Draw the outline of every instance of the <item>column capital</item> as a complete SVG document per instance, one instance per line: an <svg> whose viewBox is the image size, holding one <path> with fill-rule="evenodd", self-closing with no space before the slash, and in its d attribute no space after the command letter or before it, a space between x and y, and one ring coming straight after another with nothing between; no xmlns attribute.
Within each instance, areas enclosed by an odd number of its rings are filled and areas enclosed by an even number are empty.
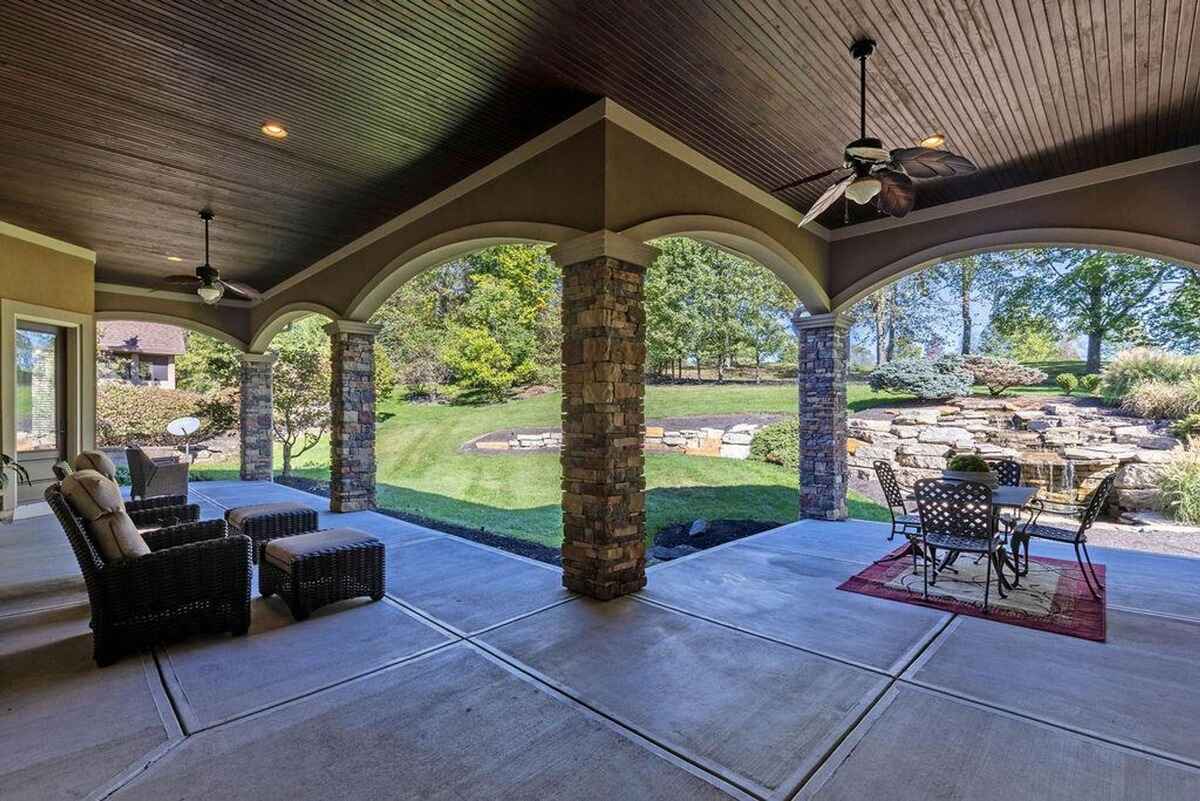
<svg viewBox="0 0 1200 801"><path fill-rule="evenodd" d="M648 265L660 254L658 249L613 231L603 229L560 243L549 250L548 254L560 268L602 257L608 257L643 267Z"/></svg>
<svg viewBox="0 0 1200 801"><path fill-rule="evenodd" d="M331 336L343 333L368 335L375 336L382 330L382 326L366 322L347 319L340 319L332 321L323 328Z"/></svg>
<svg viewBox="0 0 1200 801"><path fill-rule="evenodd" d="M792 318L793 328L797 331L818 328L846 328L850 325L848 317L843 312L833 312L811 315L806 313L802 308L798 308Z"/></svg>
<svg viewBox="0 0 1200 801"><path fill-rule="evenodd" d="M248 365L262 364L269 365L273 364L277 358L277 353L273 351L268 351L264 353L243 353L239 355L242 363Z"/></svg>

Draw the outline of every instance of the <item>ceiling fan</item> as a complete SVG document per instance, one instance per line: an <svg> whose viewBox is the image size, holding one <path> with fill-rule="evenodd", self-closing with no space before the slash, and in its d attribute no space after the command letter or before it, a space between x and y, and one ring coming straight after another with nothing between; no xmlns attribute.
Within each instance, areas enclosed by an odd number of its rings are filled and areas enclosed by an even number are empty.
<svg viewBox="0 0 1200 801"><path fill-rule="evenodd" d="M794 181L772 191L776 193L841 172L849 171L821 195L800 222L801 226L811 222L842 196L860 205L871 203L879 212L896 217L903 217L913 208L916 192L912 179L959 176L973 173L978 169L970 160L947 151L925 147L914 147L885 150L880 139L866 136L866 61L875 51L876 43L868 38L853 42L849 53L860 62L860 138L846 145L843 165Z"/></svg>
<svg viewBox="0 0 1200 801"><path fill-rule="evenodd" d="M208 305L215 305L223 298L227 290L249 299L257 299L261 294L252 287L240 282L223 280L218 271L209 264L209 223L215 216L209 208L200 210L199 215L204 222L205 255L204 263L196 268L194 275L172 275L164 279L166 283L176 286L184 286L195 289L202 302Z"/></svg>

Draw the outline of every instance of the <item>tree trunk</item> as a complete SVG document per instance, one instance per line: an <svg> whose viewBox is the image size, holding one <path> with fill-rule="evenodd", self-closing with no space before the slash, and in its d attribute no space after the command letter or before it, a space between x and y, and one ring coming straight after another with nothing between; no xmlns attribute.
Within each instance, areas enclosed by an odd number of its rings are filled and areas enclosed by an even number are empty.
<svg viewBox="0 0 1200 801"><path fill-rule="evenodd" d="M892 285L886 298L887 302L886 308L887 314L887 344L885 353L886 359L889 362L895 359L896 335L896 294L895 285Z"/></svg>
<svg viewBox="0 0 1200 801"><path fill-rule="evenodd" d="M962 330L961 351L963 355L970 355L972 344L971 288L972 276L969 267L964 263L961 268L961 306Z"/></svg>
<svg viewBox="0 0 1200 801"><path fill-rule="evenodd" d="M755 383L757 384L761 383L761 354L756 351L755 356Z"/></svg>
<svg viewBox="0 0 1200 801"><path fill-rule="evenodd" d="M1087 373L1098 373L1101 368L1101 349L1103 332L1090 332L1088 335L1088 347L1086 369Z"/></svg>
<svg viewBox="0 0 1200 801"><path fill-rule="evenodd" d="M282 477L289 477L291 472L291 445L285 442L282 451Z"/></svg>

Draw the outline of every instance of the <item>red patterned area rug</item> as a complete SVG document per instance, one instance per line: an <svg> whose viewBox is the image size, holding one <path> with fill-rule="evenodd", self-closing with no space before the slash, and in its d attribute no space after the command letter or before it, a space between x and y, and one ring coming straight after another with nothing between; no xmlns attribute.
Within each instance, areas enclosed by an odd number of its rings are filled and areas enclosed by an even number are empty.
<svg viewBox="0 0 1200 801"><path fill-rule="evenodd" d="M1106 635L1105 599L1103 589L1098 602L1091 595L1076 562L1043 557L1031 557L1028 575L1021 577L1020 586L1008 591L1005 599L999 598L994 575L991 583L988 612L982 609L986 565L974 565L975 555L963 554L954 564L957 574L946 570L939 574L936 584L930 585L928 599L922 597L922 570L919 562L917 572L913 574L911 557L905 556L890 561L880 560L841 584L838 589L1011 624L1103 642ZM1102 585L1105 581L1105 566L1096 563L1096 570ZM907 549L903 546L888 556L897 556Z"/></svg>

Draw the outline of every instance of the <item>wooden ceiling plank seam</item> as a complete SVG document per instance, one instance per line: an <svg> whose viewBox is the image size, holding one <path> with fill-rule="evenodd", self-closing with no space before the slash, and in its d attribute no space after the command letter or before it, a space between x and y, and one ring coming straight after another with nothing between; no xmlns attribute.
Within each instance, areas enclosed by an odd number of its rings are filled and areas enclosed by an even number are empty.
<svg viewBox="0 0 1200 801"><path fill-rule="evenodd" d="M1136 154L1140 149L1137 142L1137 122L1138 106L1136 80L1136 64L1135 45L1136 33L1135 0L1121 0L1119 22L1121 37L1122 74L1125 118L1124 123L1129 141L1132 145L1131 151Z"/></svg>
<svg viewBox="0 0 1200 801"><path fill-rule="evenodd" d="M1145 4L1146 0L1142 0L1143 5L1134 7L1138 10L1135 16L1134 59L1137 138L1136 156L1140 157L1147 154L1149 145L1148 103L1149 99L1149 81L1147 51L1149 44L1150 16L1149 11Z"/></svg>
<svg viewBox="0 0 1200 801"><path fill-rule="evenodd" d="M1063 144L1069 140L1069 131L1064 127L1058 114L1056 99L1058 83L1051 77L1051 66L1047 64L1036 31L1036 24L1030 0L1012 0L1017 37L1029 63L1040 105L1042 117L1049 132L1053 150L1053 156L1060 174L1067 174L1075 168L1072 158L1065 151Z"/></svg>
<svg viewBox="0 0 1200 801"><path fill-rule="evenodd" d="M1082 21L1078 9L1079 0L1071 0L1070 13L1063 8L1064 26L1068 26L1073 33L1069 38L1073 43L1079 57L1071 59L1078 78L1077 87L1082 86L1084 104L1087 110L1087 119L1090 145L1088 149L1092 153L1091 166L1101 166L1111 162L1103 147L1107 140L1099 88L1096 82L1094 70L1088 68L1095 65L1095 54L1089 51L1093 38L1090 28L1090 16L1083 17L1086 23Z"/></svg>
<svg viewBox="0 0 1200 801"><path fill-rule="evenodd" d="M1174 147L1184 147L1187 141L1186 122L1200 118L1200 49L1196 45L1196 41L1200 36L1200 4L1188 3L1184 6L1192 12L1190 26L1181 25L1181 35L1186 29L1189 33L1188 40L1187 56L1184 62L1182 89L1177 115L1172 127L1174 132L1172 143Z"/></svg>
<svg viewBox="0 0 1200 801"><path fill-rule="evenodd" d="M1170 121L1173 106L1175 65L1177 57L1176 51L1181 13L1180 0L1166 0L1163 7L1162 26L1162 34L1158 50L1159 54L1158 90L1156 106L1155 123L1156 132L1155 143L1156 148L1164 147L1171 138Z"/></svg>
<svg viewBox="0 0 1200 801"><path fill-rule="evenodd" d="M1107 47L1107 39L1108 35L1105 14L1104 0L1086 3L1086 10L1090 15L1089 28L1091 35L1091 50L1098 94L1103 114L1104 137L1107 163L1112 163L1119 160L1118 130L1116 121L1115 102L1111 78L1112 68Z"/></svg>
<svg viewBox="0 0 1200 801"><path fill-rule="evenodd" d="M1145 54L1147 77L1147 116L1145 121L1147 133L1147 146L1152 150L1156 148L1159 138L1159 120L1158 115L1161 101L1162 49L1165 34L1164 27L1165 22L1163 0L1148 0L1149 8L1147 27L1147 44Z"/></svg>
<svg viewBox="0 0 1200 801"><path fill-rule="evenodd" d="M1045 0L1041 0L1036 5L1040 15L1040 20L1035 15L1035 30L1043 52L1049 56L1053 63L1053 76L1057 78L1059 102L1055 113L1065 134L1059 148L1069 154L1073 172L1087 169L1088 161L1079 148L1083 133L1082 125L1083 117L1077 105L1078 96L1074 83L1074 73L1069 63L1061 14L1052 14ZM1058 0L1054 0L1050 5L1056 7Z"/></svg>

